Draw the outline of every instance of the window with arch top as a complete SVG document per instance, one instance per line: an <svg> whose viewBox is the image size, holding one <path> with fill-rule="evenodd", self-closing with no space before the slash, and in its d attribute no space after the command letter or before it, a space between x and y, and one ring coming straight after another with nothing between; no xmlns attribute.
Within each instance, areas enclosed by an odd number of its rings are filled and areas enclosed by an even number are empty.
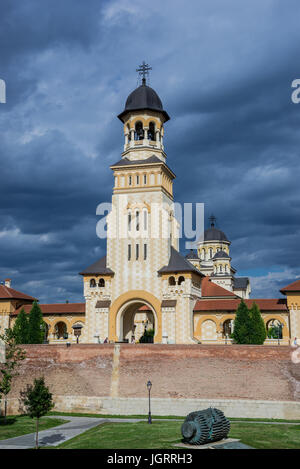
<svg viewBox="0 0 300 469"><path fill-rule="evenodd" d="M95 279L91 279L90 282L90 287L92 288L96 287L96 283Z"/></svg>
<svg viewBox="0 0 300 469"><path fill-rule="evenodd" d="M155 124L154 122L150 122L149 126L148 135L148 139L154 141L156 140L156 129Z"/></svg>
<svg viewBox="0 0 300 469"><path fill-rule="evenodd" d="M105 280L102 278L100 278L99 281L99 287L105 287Z"/></svg>
<svg viewBox="0 0 300 469"><path fill-rule="evenodd" d="M170 278L169 276L168 284L169 282L169 286L175 286L176 284L175 278L176 277L172 276Z"/></svg>
<svg viewBox="0 0 300 469"><path fill-rule="evenodd" d="M148 229L148 213L146 209L144 209L143 212L143 225L144 225L143 227L145 231Z"/></svg>
<svg viewBox="0 0 300 469"><path fill-rule="evenodd" d="M178 280L178 285L182 285L180 284L184 283L185 279L184 276L180 276Z"/></svg>
<svg viewBox="0 0 300 469"><path fill-rule="evenodd" d="M143 126L142 122L138 121L135 125L135 140L143 140L144 138L144 133Z"/></svg>

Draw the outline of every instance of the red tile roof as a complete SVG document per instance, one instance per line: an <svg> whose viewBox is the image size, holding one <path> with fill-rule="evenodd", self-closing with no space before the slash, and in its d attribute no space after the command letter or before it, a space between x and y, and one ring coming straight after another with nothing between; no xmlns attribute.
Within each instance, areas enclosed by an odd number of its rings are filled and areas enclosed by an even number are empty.
<svg viewBox="0 0 300 469"><path fill-rule="evenodd" d="M209 300L201 300L201 299L196 302L196 304L194 308L194 312L209 311L228 311L235 312L240 304L241 299ZM246 299L245 302L249 309L255 301L261 311L288 311L286 299Z"/></svg>
<svg viewBox="0 0 300 469"><path fill-rule="evenodd" d="M284 294L287 291L291 291L300 292L300 280L298 280L281 289L280 292Z"/></svg>
<svg viewBox="0 0 300 469"><path fill-rule="evenodd" d="M231 297L236 298L239 296L237 295L236 295L232 292L214 283L210 278L206 276L206 277L202 279L201 289L202 295L202 297Z"/></svg>
<svg viewBox="0 0 300 469"><path fill-rule="evenodd" d="M65 303L61 304L39 304L40 307L43 314L69 314L80 313L85 314L85 303ZM31 305L26 305L18 308L12 315L18 315L22 308L26 311L24 312L29 313L32 307Z"/></svg>
<svg viewBox="0 0 300 469"><path fill-rule="evenodd" d="M13 289L4 285L0 285L0 299L22 299L34 301L36 299L35 298Z"/></svg>
<svg viewBox="0 0 300 469"><path fill-rule="evenodd" d="M144 305L140 307L138 311L151 311L151 309L146 305Z"/></svg>

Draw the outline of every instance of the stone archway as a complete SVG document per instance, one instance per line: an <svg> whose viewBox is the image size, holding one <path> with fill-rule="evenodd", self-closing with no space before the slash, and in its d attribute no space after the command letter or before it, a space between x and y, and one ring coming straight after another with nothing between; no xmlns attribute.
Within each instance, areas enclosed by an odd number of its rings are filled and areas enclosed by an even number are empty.
<svg viewBox="0 0 300 469"><path fill-rule="evenodd" d="M54 328L56 337L58 339L66 339L68 338L67 325L64 321L60 321L56 323Z"/></svg>
<svg viewBox="0 0 300 469"><path fill-rule="evenodd" d="M161 343L162 337L162 321L161 302L152 294L144 290L132 290L119 296L111 305L109 317L109 340L114 341L118 341L120 337L123 339L123 330L121 331L123 324L123 320L122 316L130 304L141 307L145 305L152 311L154 318L154 327L155 331L154 340L155 343Z"/></svg>
<svg viewBox="0 0 300 469"><path fill-rule="evenodd" d="M150 333L151 329L155 331L155 314L151 307L144 303L140 301L133 301L125 305L121 310L118 318L119 322L118 333L118 337L120 341L137 342L145 335L145 331Z"/></svg>

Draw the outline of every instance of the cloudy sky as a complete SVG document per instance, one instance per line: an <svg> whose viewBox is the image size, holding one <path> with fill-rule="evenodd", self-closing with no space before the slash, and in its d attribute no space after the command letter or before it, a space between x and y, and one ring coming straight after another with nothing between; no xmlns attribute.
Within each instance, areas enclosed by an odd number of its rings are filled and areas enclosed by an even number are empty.
<svg viewBox="0 0 300 469"><path fill-rule="evenodd" d="M212 211L217 217L217 223L231 241L232 263L240 275L250 275L252 283L252 297L278 296L278 289L300 277L300 125L300 106L291 101L291 82L300 76L300 1L253 0L247 3L236 0L129 0L25 0L2 0L0 8L0 76L7 84L7 104L0 104L0 279L12 278L14 287L47 302L82 301L82 282L78 272L105 254L105 244L96 237L96 207L101 202L110 200L113 180L109 165L120 159L123 144L122 125L116 117L123 109L126 97L137 85L136 67L144 60L153 66L149 84L158 92L171 119L166 125L165 145L169 165L177 176L174 189L176 200L182 202L204 202L207 218Z"/></svg>

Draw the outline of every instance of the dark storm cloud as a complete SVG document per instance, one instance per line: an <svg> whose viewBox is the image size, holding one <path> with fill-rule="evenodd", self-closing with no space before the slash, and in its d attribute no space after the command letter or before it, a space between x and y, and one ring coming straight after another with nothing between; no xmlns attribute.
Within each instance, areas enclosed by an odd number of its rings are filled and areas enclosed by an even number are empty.
<svg viewBox="0 0 300 469"><path fill-rule="evenodd" d="M165 125L165 144L169 165L177 175L174 189L176 200L183 202L205 202L206 217L214 211L220 226L231 240L232 263L241 273L252 277L253 296L276 296L279 289L300 274L298 249L300 228L299 165L300 136L299 131L300 107L291 102L291 81L300 77L299 56L300 31L298 25L300 5L294 0L287 5L275 0L240 2L236 0L147 2L143 0L98 2L29 0L25 2L2 1L0 20L0 77L7 81L7 105L0 105L0 183L1 191L0 214L0 278L12 277L14 286L45 301L80 301L82 297L81 279L76 273L105 254L105 243L96 237L96 205L111 198L112 177L109 165L119 160L123 145L122 126L115 116L122 110L127 96L136 85L135 67L144 59L153 66L150 82L162 99L165 108L173 119Z"/></svg>

